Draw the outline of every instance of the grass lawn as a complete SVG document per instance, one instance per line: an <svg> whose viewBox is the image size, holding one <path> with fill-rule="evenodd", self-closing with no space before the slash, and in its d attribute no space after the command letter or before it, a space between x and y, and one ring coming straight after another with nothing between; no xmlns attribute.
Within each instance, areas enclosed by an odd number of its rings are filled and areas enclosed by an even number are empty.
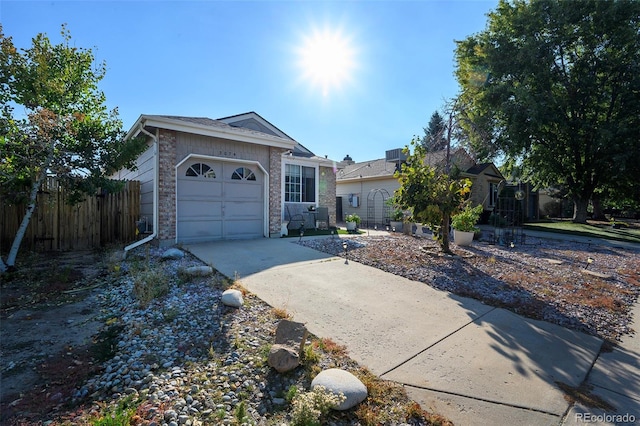
<svg viewBox="0 0 640 426"><path fill-rule="evenodd" d="M565 233L597 238L604 238L612 240L640 243L640 223L631 221L627 222L616 222L622 225L618 228L613 228L610 223L602 221L590 221L586 224L580 224L569 221L552 221L546 222L527 223L524 225L525 229L537 230L550 232Z"/></svg>

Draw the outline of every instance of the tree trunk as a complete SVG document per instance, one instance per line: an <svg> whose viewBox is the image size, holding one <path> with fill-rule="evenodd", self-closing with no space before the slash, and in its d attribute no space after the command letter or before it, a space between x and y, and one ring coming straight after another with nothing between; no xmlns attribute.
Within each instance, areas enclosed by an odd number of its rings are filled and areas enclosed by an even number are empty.
<svg viewBox="0 0 640 426"><path fill-rule="evenodd" d="M19 228L17 232L8 255L7 262L8 269L14 269L18 251L31 218L36 206L36 200L38 191L44 177L44 172L41 178L34 182L31 191L28 206Z"/></svg>
<svg viewBox="0 0 640 426"><path fill-rule="evenodd" d="M449 231L450 223L450 214L446 213L443 213L442 227L441 230L442 235L441 248L444 253L448 254L452 254L450 247Z"/></svg>
<svg viewBox="0 0 640 426"><path fill-rule="evenodd" d="M574 213L572 221L575 223L587 223L588 214L587 216L588 199L574 197L573 202L574 200Z"/></svg>
<svg viewBox="0 0 640 426"><path fill-rule="evenodd" d="M602 207L601 199L600 195L594 193L592 196L593 212L593 219L598 220L606 220Z"/></svg>

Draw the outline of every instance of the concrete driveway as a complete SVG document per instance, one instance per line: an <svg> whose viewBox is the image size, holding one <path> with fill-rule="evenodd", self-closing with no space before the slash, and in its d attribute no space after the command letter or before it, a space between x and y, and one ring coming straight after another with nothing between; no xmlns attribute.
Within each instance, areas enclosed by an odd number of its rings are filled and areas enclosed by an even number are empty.
<svg viewBox="0 0 640 426"><path fill-rule="evenodd" d="M347 347L351 357L380 377L403 384L411 398L426 408L443 414L459 425L556 425L562 422L570 407L557 381L576 388L585 380L595 361L602 343L600 339L551 324L522 317L509 311L485 305L473 299L456 296L392 274L298 245L294 239L262 239L205 243L186 247L191 253L229 277L238 277L246 288L272 306L285 309L317 336L330 338Z"/></svg>

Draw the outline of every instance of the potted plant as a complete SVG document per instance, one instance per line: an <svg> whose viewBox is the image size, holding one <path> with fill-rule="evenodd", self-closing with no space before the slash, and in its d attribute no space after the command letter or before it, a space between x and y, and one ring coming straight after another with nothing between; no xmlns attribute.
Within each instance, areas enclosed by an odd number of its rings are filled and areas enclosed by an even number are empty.
<svg viewBox="0 0 640 426"><path fill-rule="evenodd" d="M401 209L396 209L392 211L390 218L390 223L391 229L395 231L396 232L401 232L403 227L404 213Z"/></svg>
<svg viewBox="0 0 640 426"><path fill-rule="evenodd" d="M477 223L483 210L483 206L479 205L472 208L468 205L461 211L452 216L451 226L453 227L454 241L457 245L470 245L473 239L475 233L480 229L476 227Z"/></svg>
<svg viewBox="0 0 640 426"><path fill-rule="evenodd" d="M355 231L361 221L361 219L357 214L353 213L352 214L348 214L345 218L347 231Z"/></svg>

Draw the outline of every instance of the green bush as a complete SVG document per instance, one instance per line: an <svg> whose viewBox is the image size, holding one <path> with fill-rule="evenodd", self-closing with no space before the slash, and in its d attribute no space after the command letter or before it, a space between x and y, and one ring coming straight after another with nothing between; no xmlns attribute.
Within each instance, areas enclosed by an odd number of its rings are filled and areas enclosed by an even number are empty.
<svg viewBox="0 0 640 426"><path fill-rule="evenodd" d="M452 218L451 224L453 228L459 231L468 232L474 232L478 229L476 225L482 213L483 209L483 205L479 205L472 208L470 206L466 206L462 211L454 215Z"/></svg>

